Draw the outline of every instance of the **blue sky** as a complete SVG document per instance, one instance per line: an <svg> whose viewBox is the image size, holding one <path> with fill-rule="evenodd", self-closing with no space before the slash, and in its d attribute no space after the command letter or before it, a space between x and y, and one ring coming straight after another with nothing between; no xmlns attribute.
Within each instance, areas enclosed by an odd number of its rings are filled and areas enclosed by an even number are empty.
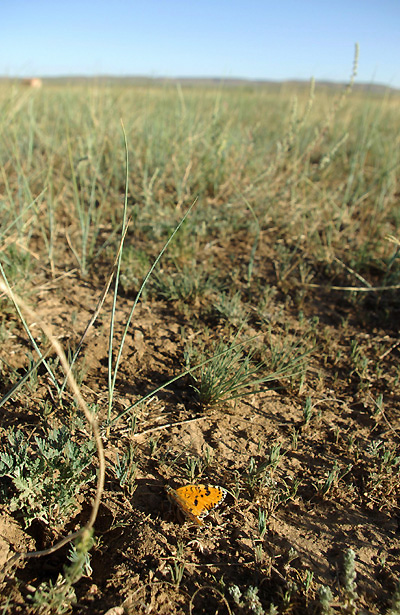
<svg viewBox="0 0 400 615"><path fill-rule="evenodd" d="M358 82L383 83L400 88L400 0L222 0L0 0L0 75L16 77L70 75L137 75L177 77L190 76L284 80L289 78L346 81L351 72L355 42L360 44Z"/></svg>

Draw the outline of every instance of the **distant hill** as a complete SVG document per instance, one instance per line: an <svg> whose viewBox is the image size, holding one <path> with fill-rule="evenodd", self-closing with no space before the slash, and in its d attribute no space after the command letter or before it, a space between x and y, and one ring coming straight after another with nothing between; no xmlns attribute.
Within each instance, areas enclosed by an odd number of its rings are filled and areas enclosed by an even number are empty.
<svg viewBox="0 0 400 615"><path fill-rule="evenodd" d="M162 77L128 76L116 76L110 75L88 76L66 76L40 77L45 85L81 85L91 83L97 83L103 85L117 85L121 86L140 85L180 84L184 86L195 86L214 87L220 85L224 85L230 87L260 87L264 86L280 88L284 85L298 88L309 87L310 80L285 80L281 81L265 80L251 80L240 78L217 78L203 77L199 78L187 77L166 78ZM353 89L357 91L367 91L375 93L383 93L388 91L399 92L400 90L383 84L369 83L355 83ZM335 89L340 89L344 87L346 83L316 80L316 86ZM23 78L0 76L0 83L11 82L22 82Z"/></svg>

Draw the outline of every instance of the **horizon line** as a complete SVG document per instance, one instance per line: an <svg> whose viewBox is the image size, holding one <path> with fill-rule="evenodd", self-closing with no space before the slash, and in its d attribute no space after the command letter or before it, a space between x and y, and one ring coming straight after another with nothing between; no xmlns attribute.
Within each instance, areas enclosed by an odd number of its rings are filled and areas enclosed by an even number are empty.
<svg viewBox="0 0 400 615"><path fill-rule="evenodd" d="M115 80L136 80L159 81L170 81L177 82L181 81L214 82L225 82L230 83L235 82L251 84L284 84L288 83L307 84L314 80L315 84L325 85L342 86L348 84L348 80L338 81L333 79L299 78L290 78L274 79L262 78L236 77L206 76L154 76L135 74L120 74L110 73L88 74L72 74L33 74L20 76L0 75L0 80L17 81L38 78L44 80L102 80L106 79ZM381 82L359 82L355 81L353 87L360 87L383 88L398 91L400 88Z"/></svg>

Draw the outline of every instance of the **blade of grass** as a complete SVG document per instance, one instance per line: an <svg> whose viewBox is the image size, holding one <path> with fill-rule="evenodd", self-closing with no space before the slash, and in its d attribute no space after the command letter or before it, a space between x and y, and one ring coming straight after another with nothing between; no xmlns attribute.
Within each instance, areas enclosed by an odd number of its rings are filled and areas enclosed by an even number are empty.
<svg viewBox="0 0 400 615"><path fill-rule="evenodd" d="M214 356L203 361L196 365L185 370L176 376L161 385L124 410L124 411L111 420L109 424L110 428L112 426L130 411L151 397L171 384L209 363L218 357L226 354L234 349L245 345L260 336L256 335L245 340Z"/></svg>
<svg viewBox="0 0 400 615"><path fill-rule="evenodd" d="M115 315L118 288L120 273L120 269L122 254L121 249L117 264L113 302L111 318L109 350L108 373L108 401L107 418L108 430L111 425L111 414L115 387L118 370L128 330L135 310L141 295L148 281L159 261L183 223L197 202L196 198L180 221L154 261L145 277L137 294L126 323L116 358L114 368L112 364L112 356L114 329ZM124 212L124 217L126 212L128 191L128 175L129 167L128 150L126 136L124 129L124 137L126 160L125 195Z"/></svg>
<svg viewBox="0 0 400 615"><path fill-rule="evenodd" d="M60 394L60 387L53 372L43 356L40 349L37 344L20 309L18 304L14 300L14 295L10 287L5 273L0 262L0 272L3 278L5 285L6 293L9 297L13 303L18 315L34 349L42 360L45 367L50 376L51 379L57 390L58 394Z"/></svg>
<svg viewBox="0 0 400 615"><path fill-rule="evenodd" d="M24 383L29 377L40 365L45 359L48 354L49 353L45 353L47 354L42 357L33 365L31 367L25 374L22 378L18 380L18 382L14 384L10 390L1 398L0 403L0 409Z"/></svg>
<svg viewBox="0 0 400 615"><path fill-rule="evenodd" d="M86 336L96 320L102 308L114 275L117 267L117 262L121 253L123 244L129 224L129 220L122 237L115 261L111 269L106 283L101 294L94 312L83 333L70 363L70 370L71 370L78 356ZM67 373L61 388L61 395L64 390L68 379L68 373Z"/></svg>
<svg viewBox="0 0 400 615"><path fill-rule="evenodd" d="M135 309L142 293L150 277L165 251L196 203L198 199L196 199L189 208L165 244L150 268L137 294L126 324L124 330L121 342L115 364L111 387L111 392L108 419L110 418L113 391L114 391L117 373L126 337L133 315Z"/></svg>
<svg viewBox="0 0 400 615"><path fill-rule="evenodd" d="M117 355L113 374L113 350L114 328L117 299L122 255L124 241L126 234L127 222L127 205L129 181L129 157L126 133L121 119L121 125L124 139L125 157L125 188L123 214L122 231L120 246L116 261L115 274L115 280L110 325L108 356L108 398L107 421L109 422L111 412L116 376L119 362L118 357L121 355ZM124 339L121 343L123 344Z"/></svg>

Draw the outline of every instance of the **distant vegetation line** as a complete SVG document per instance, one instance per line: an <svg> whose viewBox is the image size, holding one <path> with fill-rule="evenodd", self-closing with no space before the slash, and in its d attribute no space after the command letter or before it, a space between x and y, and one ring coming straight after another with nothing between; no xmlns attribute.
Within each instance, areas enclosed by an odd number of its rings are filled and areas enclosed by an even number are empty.
<svg viewBox="0 0 400 615"><path fill-rule="evenodd" d="M99 75L97 76L59 76L43 77L36 75L32 75L32 77L39 77L45 85L78 85L86 83L99 83L103 85L114 85L175 84L179 83L184 85L195 86L212 86L223 84L230 86L251 86L255 87L259 86L280 87L283 85L300 87L303 86L308 87L310 80L256 80L241 78L203 77L175 77L177 78L165 77L127 76ZM400 91L399 89L384 84L363 82L354 84L353 89L364 91L382 92L387 91ZM326 80L321 81L317 80L319 86L334 88L342 88L346 82L337 82ZM23 81L27 78L0 76L0 84L8 82Z"/></svg>

